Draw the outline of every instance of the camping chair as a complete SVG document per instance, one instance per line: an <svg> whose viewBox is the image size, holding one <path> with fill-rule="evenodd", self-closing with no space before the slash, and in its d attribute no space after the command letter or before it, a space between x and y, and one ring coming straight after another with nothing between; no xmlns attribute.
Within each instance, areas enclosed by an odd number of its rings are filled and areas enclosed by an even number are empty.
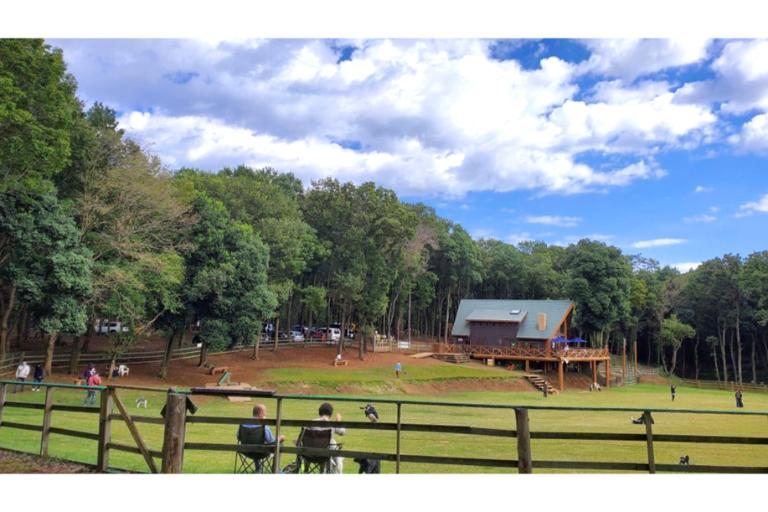
<svg viewBox="0 0 768 512"><path fill-rule="evenodd" d="M308 448L331 449L332 429L328 428L313 428L302 428L297 444L298 448ZM304 473L331 473L331 456L323 456L297 455L297 472L301 472L302 467ZM334 445L340 449L342 445Z"/></svg>
<svg viewBox="0 0 768 512"><path fill-rule="evenodd" d="M237 436L238 444L243 445L261 445L258 449L251 451L237 451L235 459L235 473L271 473L273 460L272 455L273 446L265 444L264 439L264 430L263 426L257 425L240 425L238 431Z"/></svg>

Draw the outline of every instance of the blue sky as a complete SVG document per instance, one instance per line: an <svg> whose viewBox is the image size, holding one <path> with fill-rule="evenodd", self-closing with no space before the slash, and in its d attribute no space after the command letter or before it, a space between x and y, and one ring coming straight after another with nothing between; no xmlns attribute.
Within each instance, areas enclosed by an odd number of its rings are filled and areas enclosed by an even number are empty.
<svg viewBox="0 0 768 512"><path fill-rule="evenodd" d="M243 163L293 172L305 182L327 176L358 183L371 181L396 190L403 200L426 202L444 216L462 224L475 238L495 238L513 243L528 239L566 245L588 236L684 269L727 252L746 254L767 248L765 233L768 221L768 40L711 40L690 38L639 40L493 40L489 39L391 40L124 40L72 39L48 41L61 48L87 105L100 100L118 111L122 127L172 168L191 166L211 171Z"/></svg>

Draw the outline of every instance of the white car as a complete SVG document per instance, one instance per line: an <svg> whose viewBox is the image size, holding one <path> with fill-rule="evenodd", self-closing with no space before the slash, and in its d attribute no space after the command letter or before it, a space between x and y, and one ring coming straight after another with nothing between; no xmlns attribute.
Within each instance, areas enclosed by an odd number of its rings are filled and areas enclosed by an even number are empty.
<svg viewBox="0 0 768 512"><path fill-rule="evenodd" d="M120 322L104 322L95 325L95 330L97 334L108 334L122 332L129 332L129 328L127 326L123 326Z"/></svg>
<svg viewBox="0 0 768 512"><path fill-rule="evenodd" d="M289 338L294 342L304 342L305 338L304 339L304 334L300 331L290 331L289 334Z"/></svg>

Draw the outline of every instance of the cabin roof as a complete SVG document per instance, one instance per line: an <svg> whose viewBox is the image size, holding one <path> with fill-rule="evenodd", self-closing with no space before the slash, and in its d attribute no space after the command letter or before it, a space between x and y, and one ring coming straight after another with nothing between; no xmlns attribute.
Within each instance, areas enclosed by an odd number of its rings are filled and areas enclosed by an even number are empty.
<svg viewBox="0 0 768 512"><path fill-rule="evenodd" d="M574 304L569 300L506 300L484 299L461 299L452 330L452 336L470 336L470 322L503 322L519 322L517 337L524 339L536 339L547 340L554 336L561 321ZM540 332L537 328L538 316L541 312L545 314L547 319L545 330Z"/></svg>

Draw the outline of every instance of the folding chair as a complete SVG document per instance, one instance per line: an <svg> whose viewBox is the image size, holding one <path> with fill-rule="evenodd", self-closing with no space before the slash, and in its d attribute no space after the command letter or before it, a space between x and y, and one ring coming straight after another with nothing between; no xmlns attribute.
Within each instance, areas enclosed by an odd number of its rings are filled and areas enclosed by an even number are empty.
<svg viewBox="0 0 768 512"><path fill-rule="evenodd" d="M263 426L257 425L240 425L238 431L237 436L238 444L243 445L256 445L254 450L240 451L235 452L235 473L272 473L273 465L272 451L275 446L265 444L264 439L265 435Z"/></svg>
<svg viewBox="0 0 768 512"><path fill-rule="evenodd" d="M305 448L310 448L331 449L332 429L328 428L312 428L302 428L296 447ZM304 473L331 473L331 456L323 456L297 455L297 460L298 472L301 472L302 468ZM333 447L340 449L342 445L338 444Z"/></svg>

